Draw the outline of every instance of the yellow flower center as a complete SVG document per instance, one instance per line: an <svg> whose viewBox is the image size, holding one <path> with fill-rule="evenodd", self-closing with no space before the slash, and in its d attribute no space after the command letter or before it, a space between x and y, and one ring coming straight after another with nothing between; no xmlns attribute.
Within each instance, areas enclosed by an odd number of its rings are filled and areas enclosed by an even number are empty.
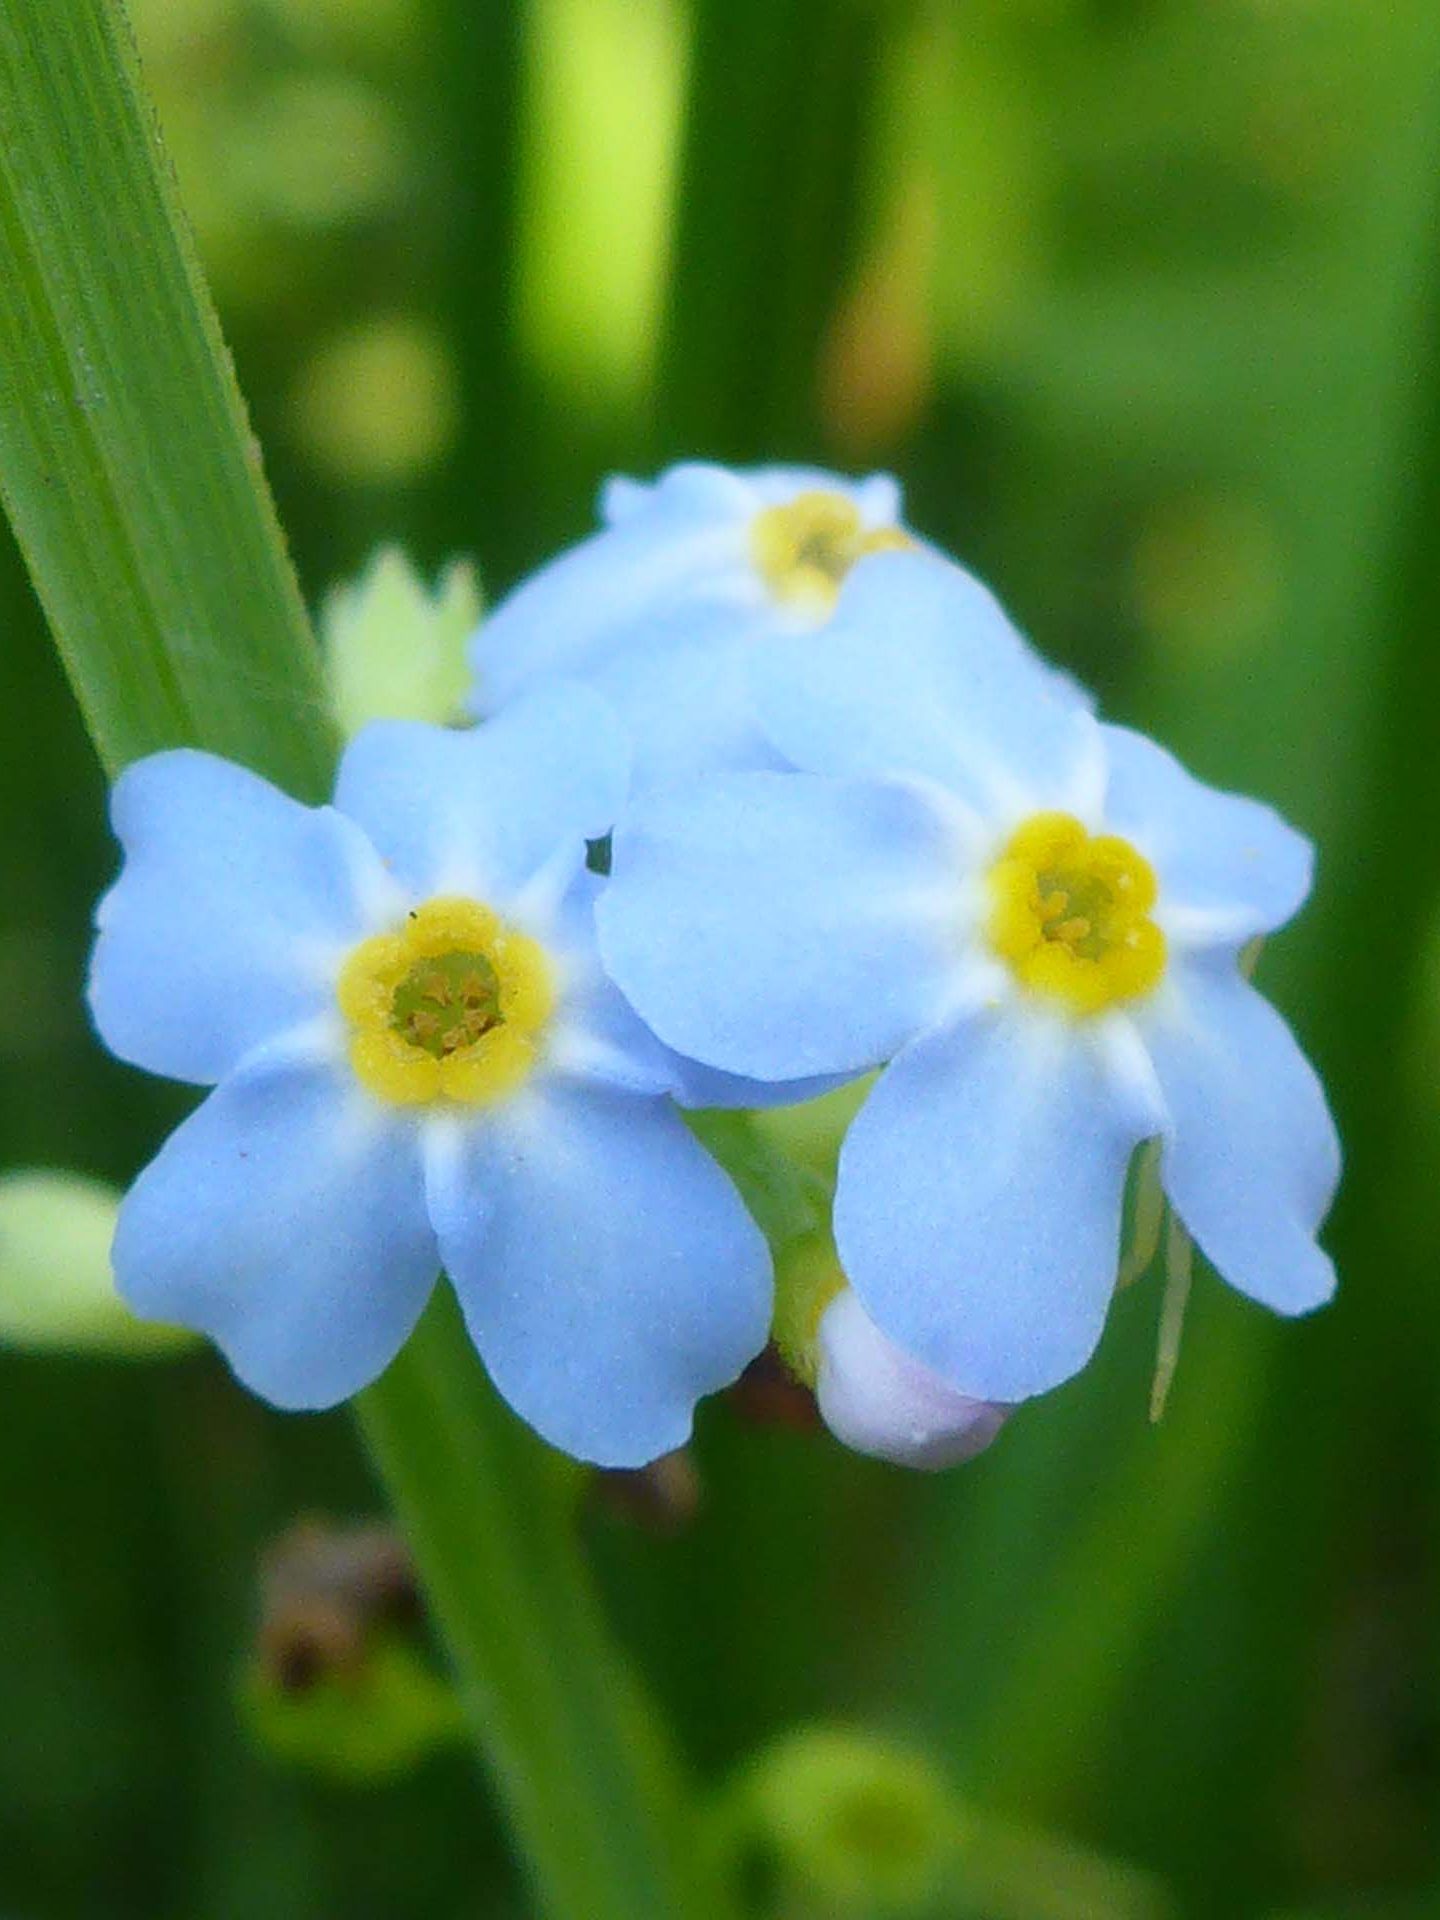
<svg viewBox="0 0 1440 1920"><path fill-rule="evenodd" d="M832 611L845 576L859 559L874 552L912 548L915 544L907 534L893 525L866 531L857 506L842 494L812 490L756 515L751 527L753 561L776 598L823 616Z"/></svg>
<svg viewBox="0 0 1440 1920"><path fill-rule="evenodd" d="M1041 813L1022 823L989 873L992 907L988 930L992 946L1026 988L1064 1002L1075 1014L1088 1015L1148 993L1160 981L1166 962L1165 936L1149 916L1158 892L1153 868L1127 841L1115 836L1091 836L1079 821L1064 813Z"/></svg>
<svg viewBox="0 0 1440 1920"><path fill-rule="evenodd" d="M480 1105L495 1103L518 1089L532 1067L555 1000L550 968L543 948L482 903L459 897L435 897L413 911L399 931L365 940L348 956L337 983L338 1003L351 1028L350 1061L358 1077L369 1090L395 1105L418 1105L442 1099Z"/></svg>

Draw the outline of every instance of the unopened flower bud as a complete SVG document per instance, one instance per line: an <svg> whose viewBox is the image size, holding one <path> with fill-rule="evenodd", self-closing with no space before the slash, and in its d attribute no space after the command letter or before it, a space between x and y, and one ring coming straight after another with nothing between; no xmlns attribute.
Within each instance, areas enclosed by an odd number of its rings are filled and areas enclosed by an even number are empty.
<svg viewBox="0 0 1440 1920"><path fill-rule="evenodd" d="M961 1394L893 1343L873 1322L853 1290L846 1286L827 1306L818 1325L816 1392L821 1415L837 1438L856 1451L910 1467L933 1471L969 1460L989 1446L1012 1410L1010 1405L977 1400Z"/></svg>
<svg viewBox="0 0 1440 1920"><path fill-rule="evenodd" d="M68 1353L124 1358L164 1357L198 1344L193 1335L174 1327L136 1318L116 1291L109 1255L120 1197L105 1183L61 1170L16 1170L0 1175L0 1346L22 1351Z"/></svg>
<svg viewBox="0 0 1440 1920"><path fill-rule="evenodd" d="M323 606L320 622L326 665L338 718L347 737L374 719L410 719L446 723L460 716L466 683L464 643L480 617L481 603L476 572L469 561L453 561L430 589L399 547L379 548L356 580L332 589Z"/></svg>

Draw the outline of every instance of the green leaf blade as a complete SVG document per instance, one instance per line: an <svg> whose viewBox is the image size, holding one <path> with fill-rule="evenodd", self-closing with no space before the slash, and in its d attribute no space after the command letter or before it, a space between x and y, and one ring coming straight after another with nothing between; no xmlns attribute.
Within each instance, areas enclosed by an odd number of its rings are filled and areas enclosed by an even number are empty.
<svg viewBox="0 0 1440 1920"><path fill-rule="evenodd" d="M217 321L198 271L152 117L137 88L137 60L123 16L111 0L78 0L57 9L5 9L0 25L0 353L0 487L78 695L110 769L163 746L200 743L248 762L308 798L322 793L334 753L318 658Z"/></svg>

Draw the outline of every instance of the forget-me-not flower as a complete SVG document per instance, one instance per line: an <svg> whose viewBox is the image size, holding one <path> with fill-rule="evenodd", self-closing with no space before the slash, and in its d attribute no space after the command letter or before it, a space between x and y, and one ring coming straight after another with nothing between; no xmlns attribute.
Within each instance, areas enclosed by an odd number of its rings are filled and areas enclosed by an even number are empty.
<svg viewBox="0 0 1440 1920"><path fill-rule="evenodd" d="M613 880L600 909L601 949L611 975L667 1043L733 1072L759 1076L852 1073L889 1062L843 1141L834 1218L840 1260L864 1307L888 1338L964 1394L1011 1402L1050 1388L1083 1366L1097 1342L1115 1282L1125 1174L1137 1143L1158 1136L1167 1197L1213 1265L1234 1287L1282 1313L1306 1312L1331 1295L1333 1270L1313 1238L1338 1180L1339 1147L1319 1082L1284 1023L1239 971L1241 948L1290 919L1310 890L1311 847L1265 806L1203 786L1145 737L1100 723L1023 650L995 648L972 622L964 582L948 569L899 554L877 556L845 586L819 664L812 649L779 639L756 660L755 707L776 750L803 772L718 775L693 791L651 796L615 836Z"/></svg>
<svg viewBox="0 0 1440 1920"><path fill-rule="evenodd" d="M601 492L602 529L542 567L507 597L480 626L472 643L476 711L491 712L550 674L582 679L605 695L622 715L633 738L637 786L674 786L709 770L780 765L753 717L749 676L754 655L775 639L814 640L833 612L840 587L854 566L870 554L919 544L901 524L900 486L885 474L852 481L810 468L768 467L743 472L691 462L673 467L652 484L616 477ZM978 581L968 580L975 615L1010 633L1004 613Z"/></svg>
<svg viewBox="0 0 1440 1920"><path fill-rule="evenodd" d="M89 996L100 1035L124 1060L213 1090L139 1178L121 1207L113 1257L120 1289L136 1311L209 1333L246 1384L284 1408L324 1408L373 1381L408 1337L444 1264L494 1384L551 1443L602 1465L639 1465L683 1442L697 1397L730 1381L765 1342L771 1296L769 1251L728 1179L694 1139L668 1097L691 1087L694 1072L656 1043L605 978L596 957L586 841L608 832L626 788L626 748L612 713L586 689L554 687L469 734L398 721L371 725L345 751L332 807L307 808L239 766L192 750L163 753L130 767L115 786L112 814L126 864L100 909Z"/></svg>

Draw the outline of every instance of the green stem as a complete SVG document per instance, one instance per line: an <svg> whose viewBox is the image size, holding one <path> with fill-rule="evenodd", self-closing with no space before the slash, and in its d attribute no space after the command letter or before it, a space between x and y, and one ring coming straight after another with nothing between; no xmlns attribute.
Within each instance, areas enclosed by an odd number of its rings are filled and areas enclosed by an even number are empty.
<svg viewBox="0 0 1440 1920"><path fill-rule="evenodd" d="M335 747L314 644L224 347L178 208L121 10L114 0L4 0L0 27L0 489L100 756L113 771L140 754L188 742L248 763L310 798L326 791ZM694 1920L716 1913L687 1840L678 1771L608 1636L576 1548L558 1462L495 1401L449 1301L442 1299L389 1374L363 1397L359 1418L413 1540L419 1566L544 1911L560 1920Z"/></svg>
<svg viewBox="0 0 1440 1920"><path fill-rule="evenodd" d="M705 1897L699 1867L686 1859L684 1814L663 1736L610 1641L574 1539L574 1472L557 1456L547 1456L491 1390L445 1288L390 1373L356 1402L361 1424L425 1574L428 1596L443 1635L457 1651L464 1701L534 1872L546 1912L587 1920L714 1914L717 1900Z"/></svg>

